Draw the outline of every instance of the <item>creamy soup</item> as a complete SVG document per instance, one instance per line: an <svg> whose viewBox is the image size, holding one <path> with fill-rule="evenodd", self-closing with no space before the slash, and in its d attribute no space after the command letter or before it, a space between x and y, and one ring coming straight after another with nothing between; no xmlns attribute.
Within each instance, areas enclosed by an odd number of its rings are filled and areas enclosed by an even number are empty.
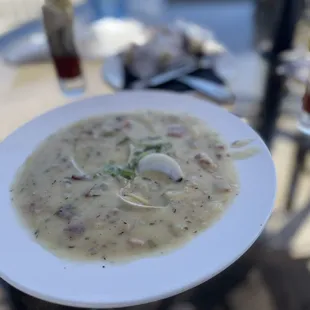
<svg viewBox="0 0 310 310"><path fill-rule="evenodd" d="M152 111L138 111L134 113L103 116L82 121L60 131L46 139L28 159L20 170L12 187L13 203L30 230L39 243L56 254L62 256L77 259L100 259L112 261L128 260L138 256L153 253L162 253L174 247L179 246L210 226L227 208L229 204L238 193L238 183L233 161L227 147L218 134L206 127L205 123L193 117L182 115L175 115Z"/></svg>

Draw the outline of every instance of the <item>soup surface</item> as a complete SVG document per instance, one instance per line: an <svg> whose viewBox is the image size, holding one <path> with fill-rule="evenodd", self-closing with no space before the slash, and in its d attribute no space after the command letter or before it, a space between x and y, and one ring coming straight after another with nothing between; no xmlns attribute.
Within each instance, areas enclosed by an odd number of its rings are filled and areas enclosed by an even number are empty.
<svg viewBox="0 0 310 310"><path fill-rule="evenodd" d="M238 193L238 183L233 161L228 151L228 147L215 132L206 127L205 123L193 117L152 111L138 111L133 113L123 114L112 114L79 122L54 134L44 141L27 160L20 170L12 187L12 196L14 205L39 243L57 255L77 259L100 259L112 261L128 260L143 254L160 253L180 245L208 227L224 212L231 201Z"/></svg>

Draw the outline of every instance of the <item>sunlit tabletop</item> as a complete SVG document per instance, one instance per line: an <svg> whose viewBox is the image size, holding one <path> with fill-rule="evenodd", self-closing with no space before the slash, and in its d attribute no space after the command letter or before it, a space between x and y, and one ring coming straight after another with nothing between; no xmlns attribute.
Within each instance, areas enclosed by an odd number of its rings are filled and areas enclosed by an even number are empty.
<svg viewBox="0 0 310 310"><path fill-rule="evenodd" d="M111 93L112 89L104 83L100 76L100 72L101 62L89 61L83 63L84 69L84 74L86 78L86 91L82 96L76 97L65 97L59 87L52 63L26 65L18 67L13 67L0 62L0 141L17 128L35 117L58 106L61 106L75 100L95 95Z"/></svg>

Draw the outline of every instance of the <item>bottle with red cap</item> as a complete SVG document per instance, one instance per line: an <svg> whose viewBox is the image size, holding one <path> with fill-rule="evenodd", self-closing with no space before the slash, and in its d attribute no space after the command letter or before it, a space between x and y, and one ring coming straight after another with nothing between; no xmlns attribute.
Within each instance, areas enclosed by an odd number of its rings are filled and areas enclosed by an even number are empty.
<svg viewBox="0 0 310 310"><path fill-rule="evenodd" d="M44 25L50 52L51 59L52 59L59 82L61 88L65 94L70 95L80 94L84 92L85 88L85 82L82 70L80 58L74 41L73 27L74 13L73 7L70 0L45 0L44 4L42 8Z"/></svg>

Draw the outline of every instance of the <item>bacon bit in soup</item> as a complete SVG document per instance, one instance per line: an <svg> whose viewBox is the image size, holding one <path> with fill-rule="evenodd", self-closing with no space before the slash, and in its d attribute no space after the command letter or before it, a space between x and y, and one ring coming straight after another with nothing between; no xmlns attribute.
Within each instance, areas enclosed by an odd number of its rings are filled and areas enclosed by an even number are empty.
<svg viewBox="0 0 310 310"><path fill-rule="evenodd" d="M64 232L70 237L68 238L73 238L78 237L84 234L85 230L85 227L83 223L71 223L73 224L69 224L67 228L64 229Z"/></svg>
<svg viewBox="0 0 310 310"><path fill-rule="evenodd" d="M131 127L131 123L129 119L128 120L127 116L121 115L123 116L118 116L114 119L118 122L119 125L117 126L122 129L124 128L128 128Z"/></svg>
<svg viewBox="0 0 310 310"><path fill-rule="evenodd" d="M172 124L168 126L167 131L167 136L180 138L184 136L185 135L187 131L185 127L183 125L177 124Z"/></svg>
<svg viewBox="0 0 310 310"><path fill-rule="evenodd" d="M54 215L62 219L66 220L70 220L77 214L76 209L72 204L68 204L59 208L57 212Z"/></svg>
<svg viewBox="0 0 310 310"><path fill-rule="evenodd" d="M218 151L222 151L226 150L226 146L224 144L218 143L215 145L215 149L220 150Z"/></svg>
<svg viewBox="0 0 310 310"><path fill-rule="evenodd" d="M85 175L73 175L72 174L71 179L76 181L89 180L89 177Z"/></svg>
<svg viewBox="0 0 310 310"><path fill-rule="evenodd" d="M131 128L131 122L128 120L124 120L122 124L122 129L126 129Z"/></svg>

